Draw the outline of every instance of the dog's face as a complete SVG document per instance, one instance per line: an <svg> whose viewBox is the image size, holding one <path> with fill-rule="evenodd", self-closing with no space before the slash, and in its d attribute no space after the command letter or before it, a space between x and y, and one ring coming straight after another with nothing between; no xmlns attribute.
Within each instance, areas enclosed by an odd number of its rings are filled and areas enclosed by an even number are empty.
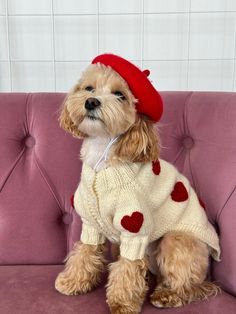
<svg viewBox="0 0 236 314"><path fill-rule="evenodd" d="M88 136L108 136L113 137L117 135L122 134L128 130L134 123L136 119L136 112L135 105L136 101L124 79L109 67L99 64L91 65L86 69L78 83L68 96L65 106L74 125L79 131Z"/></svg>
<svg viewBox="0 0 236 314"><path fill-rule="evenodd" d="M79 138L92 137L114 137L119 135L119 139L113 147L112 159L120 161L143 162L158 160L159 152L159 148L158 137L153 122L137 112L135 104L138 102L133 95L124 79L111 68L100 64L95 64L89 66L85 71L77 84L68 95L64 104L60 117L60 125L74 136Z"/></svg>

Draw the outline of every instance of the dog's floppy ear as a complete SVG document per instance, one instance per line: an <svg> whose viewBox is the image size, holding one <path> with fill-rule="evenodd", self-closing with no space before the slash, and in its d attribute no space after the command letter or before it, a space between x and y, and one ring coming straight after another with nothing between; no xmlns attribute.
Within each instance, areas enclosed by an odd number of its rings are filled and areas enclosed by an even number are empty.
<svg viewBox="0 0 236 314"><path fill-rule="evenodd" d="M137 162L146 162L158 160L160 151L159 140L157 133L154 127L154 123L144 117L139 115L135 124L131 126L127 132L123 135L121 137L114 148L113 155L113 159L122 161Z"/></svg>
<svg viewBox="0 0 236 314"><path fill-rule="evenodd" d="M80 131L79 131L77 126L74 123L70 117L69 112L67 108L68 103L71 101L71 97L79 88L79 84L77 84L67 96L62 107L61 112L59 118L59 122L61 127L66 131L72 134L74 137L79 138L85 138L86 136L87 135Z"/></svg>
<svg viewBox="0 0 236 314"><path fill-rule="evenodd" d="M68 109L67 108L65 104L64 105L61 112L59 119L60 125L64 130L70 133L75 137L78 138L83 138L87 135L78 130L78 128L73 122L69 115Z"/></svg>

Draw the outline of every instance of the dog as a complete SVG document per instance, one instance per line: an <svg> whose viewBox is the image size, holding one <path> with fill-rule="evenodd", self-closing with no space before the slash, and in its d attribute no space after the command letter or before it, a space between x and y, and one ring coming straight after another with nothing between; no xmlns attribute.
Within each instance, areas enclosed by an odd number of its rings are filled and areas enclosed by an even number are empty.
<svg viewBox="0 0 236 314"><path fill-rule="evenodd" d="M129 314L140 313L148 288L146 277L149 270L155 274L157 282L156 287L150 297L151 303L158 308L179 307L194 301L201 300L217 294L219 289L214 283L206 281L210 255L219 261L220 252L218 236L206 217L202 204L187 179L173 166L160 158L160 142L155 123L160 117L162 112L160 96L147 77L149 71L143 72L130 62L116 55L105 54L99 56L86 68L79 81L67 96L60 115L60 126L75 137L83 139L81 154L83 165L81 180L74 197L75 208L82 218L82 232L80 241L76 243L66 259L65 269L56 278L55 287L61 294L72 295L86 293L98 285L107 264L105 257L107 239L118 245L117 259L109 265L109 274L107 286L107 303L112 314L124 313ZM151 94L156 107L149 105Z"/></svg>

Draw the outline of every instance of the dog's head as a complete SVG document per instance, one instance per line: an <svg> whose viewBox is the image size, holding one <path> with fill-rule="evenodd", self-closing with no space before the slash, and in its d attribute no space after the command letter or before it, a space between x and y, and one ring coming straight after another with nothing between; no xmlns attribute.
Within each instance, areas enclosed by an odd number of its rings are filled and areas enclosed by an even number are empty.
<svg viewBox="0 0 236 314"><path fill-rule="evenodd" d="M156 131L153 122L146 117L138 113L135 106L137 101L123 78L110 67L98 63L89 65L82 75L78 83L67 96L60 117L60 125L74 136L79 138L92 137L115 137L120 135L118 140L114 146L112 156L113 160L140 162L152 161L157 160L159 153L159 143Z"/></svg>

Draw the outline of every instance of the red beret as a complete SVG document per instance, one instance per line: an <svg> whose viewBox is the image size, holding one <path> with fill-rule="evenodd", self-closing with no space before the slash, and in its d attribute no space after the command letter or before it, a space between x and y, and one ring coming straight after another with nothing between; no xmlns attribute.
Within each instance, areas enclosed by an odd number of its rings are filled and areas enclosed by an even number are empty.
<svg viewBox="0 0 236 314"><path fill-rule="evenodd" d="M163 110L163 103L160 95L151 83L147 77L151 72L148 70L142 71L136 66L122 57L112 54L103 54L96 57L92 62L92 64L100 63L106 66L109 66L121 76L127 83L130 89L134 96L138 101L136 105L137 111L138 112L147 116L152 120L156 122L160 120Z"/></svg>

